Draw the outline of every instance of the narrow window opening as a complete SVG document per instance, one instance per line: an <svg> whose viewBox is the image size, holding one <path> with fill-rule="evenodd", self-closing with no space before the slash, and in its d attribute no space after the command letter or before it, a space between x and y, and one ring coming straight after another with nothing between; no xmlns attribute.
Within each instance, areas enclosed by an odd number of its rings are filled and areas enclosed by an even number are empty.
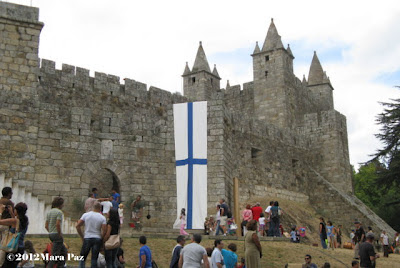
<svg viewBox="0 0 400 268"><path fill-rule="evenodd" d="M213 78L211 78L211 85L213 82Z"/></svg>
<svg viewBox="0 0 400 268"><path fill-rule="evenodd" d="M77 130L79 131L79 137L81 134L81 129Z"/></svg>
<svg viewBox="0 0 400 268"><path fill-rule="evenodd" d="M162 103L160 103L160 108L162 105Z"/></svg>
<svg viewBox="0 0 400 268"><path fill-rule="evenodd" d="M269 55L268 55L266 56L265 57L265 61L269 61Z"/></svg>
<svg viewBox="0 0 400 268"><path fill-rule="evenodd" d="M41 76L38 76L38 80L41 81Z"/></svg>
<svg viewBox="0 0 400 268"><path fill-rule="evenodd" d="M253 158L253 159L258 157L261 156L261 152L263 152L259 149L255 148L251 148L251 158Z"/></svg>
<svg viewBox="0 0 400 268"><path fill-rule="evenodd" d="M292 159L292 166L294 169L297 165L298 167L298 161L300 161L296 159Z"/></svg>
<svg viewBox="0 0 400 268"><path fill-rule="evenodd" d="M72 88L75 88L75 83L72 83Z"/></svg>
<svg viewBox="0 0 400 268"><path fill-rule="evenodd" d="M195 77L192 77L192 83L195 83L196 79Z"/></svg>
<svg viewBox="0 0 400 268"><path fill-rule="evenodd" d="M265 71L265 77L268 77L268 71Z"/></svg>
<svg viewBox="0 0 400 268"><path fill-rule="evenodd" d="M135 102L137 102L137 97L135 97Z"/></svg>
<svg viewBox="0 0 400 268"><path fill-rule="evenodd" d="M113 91L110 91L110 94L113 95Z"/></svg>
<svg viewBox="0 0 400 268"><path fill-rule="evenodd" d="M109 118L108 126L111 126L111 118Z"/></svg>

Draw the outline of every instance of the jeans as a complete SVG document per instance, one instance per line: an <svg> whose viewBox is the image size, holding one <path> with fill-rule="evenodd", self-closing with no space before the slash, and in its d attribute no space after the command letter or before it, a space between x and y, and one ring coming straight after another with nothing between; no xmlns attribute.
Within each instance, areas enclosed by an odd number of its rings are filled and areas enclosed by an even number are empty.
<svg viewBox="0 0 400 268"><path fill-rule="evenodd" d="M49 235L49 239L51 240L53 244L52 249L52 256L65 256L66 259L66 255L67 251L64 245L63 239L62 235L61 237L58 233L50 233ZM57 258L57 261L49 261L48 267L53 267L53 265L56 265L57 267L61 267L63 268L65 263L65 259L59 258Z"/></svg>
<svg viewBox="0 0 400 268"><path fill-rule="evenodd" d="M219 235L219 232L221 229L222 233L224 233L222 227L220 227L220 220L217 220L216 233L215 235Z"/></svg>
<svg viewBox="0 0 400 268"><path fill-rule="evenodd" d="M323 249L327 249L327 247L325 239L325 235L324 234L320 234L321 246L322 244Z"/></svg>
<svg viewBox="0 0 400 268"><path fill-rule="evenodd" d="M105 250L105 257L107 268L116 268L116 256L118 249L119 248L114 248L116 249Z"/></svg>
<svg viewBox="0 0 400 268"><path fill-rule="evenodd" d="M280 220L278 219L271 219L270 225L271 227L270 226L271 232L271 236L280 237L281 235L279 227L280 225Z"/></svg>
<svg viewBox="0 0 400 268"><path fill-rule="evenodd" d="M102 239L100 238L85 238L83 242L82 248L80 254L82 257L83 255L83 261L80 261L79 266L80 268L84 268L85 266L85 262L90 250L92 250L91 259L91 267L93 268L97 268L97 261L99 253L102 243Z"/></svg>

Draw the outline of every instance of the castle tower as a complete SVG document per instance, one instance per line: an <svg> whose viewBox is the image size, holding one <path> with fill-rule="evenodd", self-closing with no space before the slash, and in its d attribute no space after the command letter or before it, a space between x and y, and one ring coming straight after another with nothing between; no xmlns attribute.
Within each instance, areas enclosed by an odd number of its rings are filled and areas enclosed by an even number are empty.
<svg viewBox="0 0 400 268"><path fill-rule="evenodd" d="M191 71L189 67L187 62L185 68L183 75L183 82L184 96L188 97L191 101L201 101L210 99L212 91L220 89L220 78L217 70L215 64L212 72L211 72L202 44L202 42L200 42L195 61Z"/></svg>
<svg viewBox="0 0 400 268"><path fill-rule="evenodd" d="M263 120L281 127L289 127L293 125L294 118L291 113L289 108L290 104L288 88L294 76L293 71L293 61L294 57L289 46L286 50L283 45L272 18L265 41L261 50L259 48L257 43L255 49L252 55L253 59L254 93L255 114L258 119Z"/></svg>
<svg viewBox="0 0 400 268"><path fill-rule="evenodd" d="M1 31L0 64L0 96L4 96L5 93L10 94L19 98L25 98L30 99L32 94L35 94L38 79L39 61L38 55L39 37L43 24L38 19L39 13L39 9L5 2L1 2L0 9L0 27Z"/></svg>
<svg viewBox="0 0 400 268"><path fill-rule="evenodd" d="M323 69L317 55L314 50L314 53L309 72L308 79L308 87L312 93L313 96L318 106L320 111L330 110L334 109L333 98L333 93L332 95L333 88L331 84L329 79Z"/></svg>

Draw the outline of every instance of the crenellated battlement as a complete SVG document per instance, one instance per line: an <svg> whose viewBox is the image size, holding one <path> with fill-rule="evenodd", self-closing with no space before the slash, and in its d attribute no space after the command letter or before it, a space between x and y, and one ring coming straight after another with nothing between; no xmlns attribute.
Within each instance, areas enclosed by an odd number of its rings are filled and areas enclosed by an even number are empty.
<svg viewBox="0 0 400 268"><path fill-rule="evenodd" d="M187 99L178 93L174 93L151 86L147 89L147 84L127 78L123 79L124 83L121 83L121 77L100 72L95 72L94 77L90 76L90 71L87 69L66 64L62 64L61 70L56 69L56 62L42 58L39 73L39 81L42 86L54 87L54 89L63 89L68 88L77 90L81 90L85 92L90 92L132 99L136 102L149 102L157 105L158 106L164 106L173 103L185 102Z"/></svg>

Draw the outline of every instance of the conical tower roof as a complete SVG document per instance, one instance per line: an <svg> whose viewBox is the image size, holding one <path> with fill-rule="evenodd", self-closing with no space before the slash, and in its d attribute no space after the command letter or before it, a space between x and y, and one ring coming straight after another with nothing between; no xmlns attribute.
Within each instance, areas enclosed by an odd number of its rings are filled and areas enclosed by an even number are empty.
<svg viewBox="0 0 400 268"><path fill-rule="evenodd" d="M191 72L189 66L188 67L188 62L186 62L186 64L183 75L186 75L190 73Z"/></svg>
<svg viewBox="0 0 400 268"><path fill-rule="evenodd" d="M293 58L294 58L294 56L292 52L289 44L288 43L287 49L286 49L289 55Z"/></svg>
<svg viewBox="0 0 400 268"><path fill-rule="evenodd" d="M229 80L227 80L226 89L230 88L230 85Z"/></svg>
<svg viewBox="0 0 400 268"><path fill-rule="evenodd" d="M199 46L194 64L192 70L192 72L203 71L211 72L206 56L204 50L202 46L202 42L200 40Z"/></svg>
<svg viewBox="0 0 400 268"><path fill-rule="evenodd" d="M324 72L321 65L317 55L315 50L314 53L308 77L308 84L310 85L314 85L323 83L324 73Z"/></svg>
<svg viewBox="0 0 400 268"><path fill-rule="evenodd" d="M220 77L217 70L216 65L215 63L214 66L212 74L219 78L220 78Z"/></svg>
<svg viewBox="0 0 400 268"><path fill-rule="evenodd" d="M259 53L260 51L259 45L257 40L255 48L253 52L253 54Z"/></svg>
<svg viewBox="0 0 400 268"><path fill-rule="evenodd" d="M273 19L271 19L271 23L269 27L265 41L263 46L262 51L266 51L275 49L279 48L283 48L283 45L281 40L281 36L279 35L275 25L273 21Z"/></svg>

